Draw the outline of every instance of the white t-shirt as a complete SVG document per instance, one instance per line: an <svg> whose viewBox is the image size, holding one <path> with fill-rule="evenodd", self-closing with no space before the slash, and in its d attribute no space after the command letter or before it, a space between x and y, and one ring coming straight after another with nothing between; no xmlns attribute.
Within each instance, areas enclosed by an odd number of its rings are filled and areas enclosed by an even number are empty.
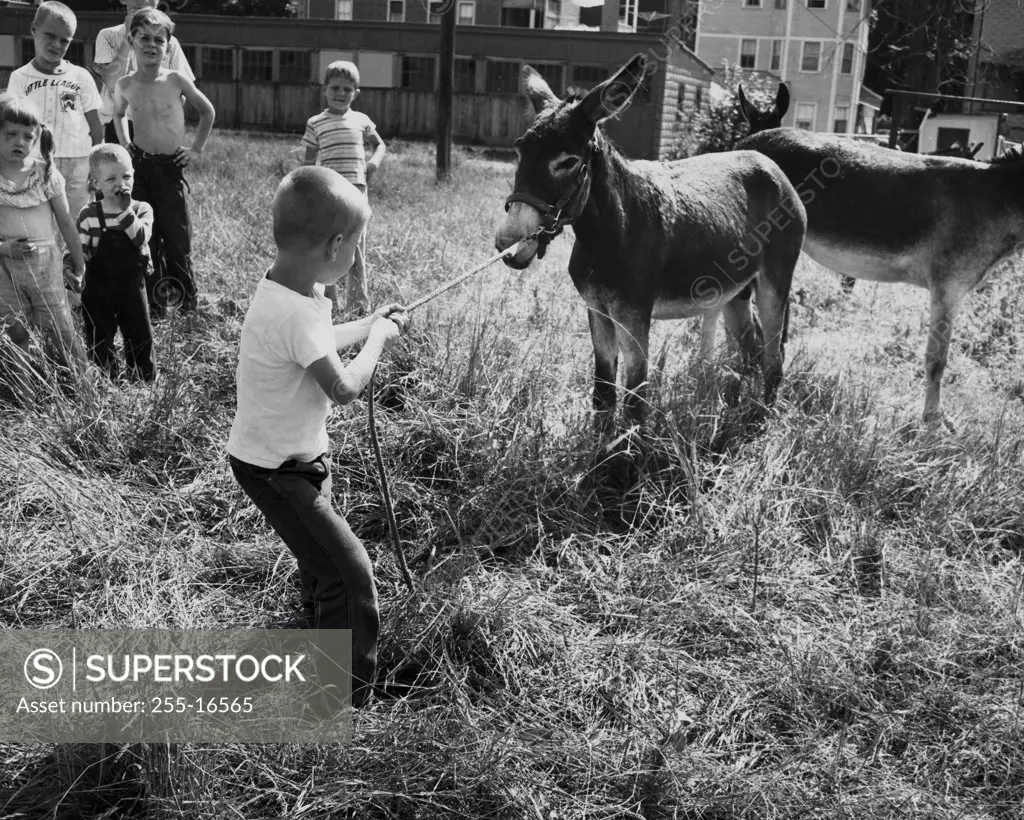
<svg viewBox="0 0 1024 820"><path fill-rule="evenodd" d="M274 469L290 458L311 461L329 449L326 422L331 402L307 368L314 362L335 351L334 334L331 316L332 302L317 288L313 297L304 296L264 277L257 287L242 326L237 371L237 407L227 446L228 453L238 459L257 466Z"/></svg>
<svg viewBox="0 0 1024 820"><path fill-rule="evenodd" d="M92 141L85 112L97 110L99 103L99 96L94 79L86 69L62 60L53 73L40 72L31 62L13 71L8 82L8 92L15 96L28 98L40 111L43 121L53 132L55 148L54 156L65 158L88 156L92 147Z"/></svg>
<svg viewBox="0 0 1024 820"><path fill-rule="evenodd" d="M94 65L106 65L112 62L127 36L125 24L102 29L97 36L93 61ZM172 35L162 62L162 67L177 71L191 80L196 79L176 37ZM113 119L114 104L114 86L104 83L101 92L100 118L104 124ZM125 74L133 73L136 69L134 54L130 50Z"/></svg>

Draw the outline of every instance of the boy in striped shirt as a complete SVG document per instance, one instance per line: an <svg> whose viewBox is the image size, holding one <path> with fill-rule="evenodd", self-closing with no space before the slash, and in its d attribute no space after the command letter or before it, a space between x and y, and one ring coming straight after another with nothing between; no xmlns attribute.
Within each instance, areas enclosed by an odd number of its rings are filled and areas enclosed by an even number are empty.
<svg viewBox="0 0 1024 820"><path fill-rule="evenodd" d="M92 148L89 158L90 182L101 198L83 208L78 218L78 229L86 262L85 284L82 294L83 319L89 359L113 378L117 378L120 368L115 355L114 341L118 330L122 332L128 379L151 381L157 376L152 354L152 330L144 281L150 267L149 241L153 233L154 213L150 204L132 199L134 172L131 158L126 149L116 144L103 143Z"/></svg>
<svg viewBox="0 0 1024 820"><path fill-rule="evenodd" d="M382 162L386 149L372 120L362 112L353 111L350 106L359 93L360 76L357 67L352 62L336 61L329 64L325 72L324 89L328 108L309 119L303 138L305 149L305 165L319 164L337 172L365 195L367 190L367 184ZM365 246L366 238L364 230L357 247L354 262L346 277L346 306L350 313L360 316L369 313L369 301L365 263ZM338 298L336 285L325 288L325 294L337 308ZM369 159L365 158L367 146L371 152Z"/></svg>

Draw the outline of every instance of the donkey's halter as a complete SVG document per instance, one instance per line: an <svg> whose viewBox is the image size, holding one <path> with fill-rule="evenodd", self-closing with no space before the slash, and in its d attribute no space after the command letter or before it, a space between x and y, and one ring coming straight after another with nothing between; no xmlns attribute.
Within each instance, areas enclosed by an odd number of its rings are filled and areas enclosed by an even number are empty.
<svg viewBox="0 0 1024 820"><path fill-rule="evenodd" d="M536 209L542 215L542 222L538 237L538 258L543 258L548 243L559 235L566 225L571 225L582 213L585 202L580 203L573 214L567 216L565 212L572 202L578 198L589 177L590 171L590 160L594 141L589 141L582 154L580 167L569 190L552 205L528 193L514 191L506 200L505 207L506 213L513 202L522 202Z"/></svg>

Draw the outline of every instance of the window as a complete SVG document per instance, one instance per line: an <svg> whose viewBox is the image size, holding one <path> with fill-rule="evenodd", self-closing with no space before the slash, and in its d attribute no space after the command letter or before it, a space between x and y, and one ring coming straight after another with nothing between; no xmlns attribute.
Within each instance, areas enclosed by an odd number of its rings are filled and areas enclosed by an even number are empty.
<svg viewBox="0 0 1024 820"><path fill-rule="evenodd" d="M485 91L492 93L517 93L519 86L520 66L519 62L488 60L486 64L486 80Z"/></svg>
<svg viewBox="0 0 1024 820"><path fill-rule="evenodd" d="M849 105L835 105L835 118L833 128L833 132L846 134L848 132L849 120Z"/></svg>
<svg viewBox="0 0 1024 820"><path fill-rule="evenodd" d="M241 70L239 79L245 81L271 82L273 78L273 52L269 50L251 50L247 49L242 51L241 58Z"/></svg>
<svg viewBox="0 0 1024 820"><path fill-rule="evenodd" d="M772 43L771 59L770 64L770 70L777 71L781 69L783 45L783 40L773 40Z"/></svg>
<svg viewBox="0 0 1024 820"><path fill-rule="evenodd" d="M190 67L194 69L197 64L197 46L193 45L180 45L182 55Z"/></svg>
<svg viewBox="0 0 1024 820"><path fill-rule="evenodd" d="M861 5L860 0L847 0L847 10L852 11L859 12Z"/></svg>
<svg viewBox="0 0 1024 820"><path fill-rule="evenodd" d="M742 39L741 44L739 64L741 68L752 69L756 67L757 44L757 40L753 39Z"/></svg>
<svg viewBox="0 0 1024 820"><path fill-rule="evenodd" d="M335 0L335 19L343 21L353 21L353 4L354 0Z"/></svg>
<svg viewBox="0 0 1024 820"><path fill-rule="evenodd" d="M787 5L787 0L775 0L775 9L786 9Z"/></svg>
<svg viewBox="0 0 1024 820"><path fill-rule="evenodd" d="M475 2L459 2L457 9L457 25L475 25Z"/></svg>
<svg viewBox="0 0 1024 820"><path fill-rule="evenodd" d="M694 106L695 110L700 111L702 107L703 97L703 87L697 86L695 93Z"/></svg>
<svg viewBox="0 0 1024 820"><path fill-rule="evenodd" d="M562 4L561 0L548 0L546 6L544 27L550 29L557 27L561 21L562 15Z"/></svg>
<svg viewBox="0 0 1024 820"><path fill-rule="evenodd" d="M526 28L543 28L543 17L537 14L534 8L521 7L502 7L500 24L503 26Z"/></svg>
<svg viewBox="0 0 1024 820"><path fill-rule="evenodd" d="M743 7L754 8L761 8L761 0L744 0Z"/></svg>
<svg viewBox="0 0 1024 820"><path fill-rule="evenodd" d="M844 43L841 64L841 73L846 74L851 74L853 69L854 45L853 43Z"/></svg>
<svg viewBox="0 0 1024 820"><path fill-rule="evenodd" d="M405 22L405 0L388 0L388 22Z"/></svg>
<svg viewBox="0 0 1024 820"><path fill-rule="evenodd" d="M680 82L678 86L677 95L677 112L681 111L685 106L688 87L685 82Z"/></svg>
<svg viewBox="0 0 1024 820"><path fill-rule="evenodd" d="M558 64L542 64L535 62L532 65L555 93L561 95L564 90L563 77L563 66Z"/></svg>
<svg viewBox="0 0 1024 820"><path fill-rule="evenodd" d="M827 5L827 0L807 0L807 7L810 9L825 9Z"/></svg>
<svg viewBox="0 0 1024 820"><path fill-rule="evenodd" d="M821 41L804 41L803 46L801 65L801 72L815 73L820 69Z"/></svg>
<svg viewBox="0 0 1024 820"><path fill-rule="evenodd" d="M81 66L85 66L85 43L81 40L73 40L70 44L68 49L65 55L65 59L76 65Z"/></svg>
<svg viewBox="0 0 1024 820"><path fill-rule="evenodd" d="M947 150L955 148L966 148L970 146L970 129L939 127L937 133L937 150Z"/></svg>
<svg viewBox="0 0 1024 820"><path fill-rule="evenodd" d="M444 0L429 0L428 9L427 22L433 24L439 24L444 13L450 8L450 4Z"/></svg>
<svg viewBox="0 0 1024 820"><path fill-rule="evenodd" d="M431 56L402 56L401 61L401 76L400 87L405 89L433 91L435 87L435 58Z"/></svg>
<svg viewBox="0 0 1024 820"><path fill-rule="evenodd" d="M472 58L456 58L454 62L454 72L453 89L454 93L475 93L476 89L476 61Z"/></svg>
<svg viewBox="0 0 1024 820"><path fill-rule="evenodd" d="M816 110L816 104L812 103L796 103L795 124L797 128L805 130L813 130Z"/></svg>
<svg viewBox="0 0 1024 820"><path fill-rule="evenodd" d="M312 62L312 55L310 51L283 50L279 51L279 81L290 83L306 83L310 81Z"/></svg>
<svg viewBox="0 0 1024 820"><path fill-rule="evenodd" d="M234 80L234 50L230 47L218 47L202 46L200 77L205 80Z"/></svg>
<svg viewBox="0 0 1024 820"><path fill-rule="evenodd" d="M577 65L572 68L572 85L582 89L589 89L599 84L609 77L609 71L606 67L599 66Z"/></svg>

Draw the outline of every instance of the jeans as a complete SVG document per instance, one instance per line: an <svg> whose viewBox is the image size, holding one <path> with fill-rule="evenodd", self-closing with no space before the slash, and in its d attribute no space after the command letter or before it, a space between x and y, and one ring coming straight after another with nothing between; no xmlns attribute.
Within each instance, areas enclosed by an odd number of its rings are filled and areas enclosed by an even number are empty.
<svg viewBox="0 0 1024 820"><path fill-rule="evenodd" d="M85 352L74 325L64 288L61 253L55 241L37 243L36 253L24 259L0 258L0 331L6 330L13 341L26 352L29 348L30 337L27 325L42 330L57 359L68 365L85 362Z"/></svg>
<svg viewBox="0 0 1024 820"><path fill-rule="evenodd" d="M72 224L76 225L81 210L88 204L90 199L89 184L89 157L55 158L56 165L65 180L65 189L69 213ZM58 231L57 240L63 254L63 268L73 268L72 260L62 236ZM80 305L80 295L66 287L66 296L70 306Z"/></svg>
<svg viewBox="0 0 1024 820"><path fill-rule="evenodd" d="M379 612L372 564L363 545L343 517L333 508L330 471L325 454L310 463L290 459L276 469L262 468L228 456L232 472L243 490L260 510L297 559L304 594L311 592L314 603L314 627L352 630L352 699L358 703L372 684L375 676L379 627Z"/></svg>
<svg viewBox="0 0 1024 820"><path fill-rule="evenodd" d="M197 294L191 262L191 229L184 174L170 155L150 154L132 146L131 151L135 173L133 198L150 203L154 212L154 227L150 245L151 256L154 267L154 275L146 278L147 295L152 314L162 316L168 307L178 307L185 312L194 308Z"/></svg>

